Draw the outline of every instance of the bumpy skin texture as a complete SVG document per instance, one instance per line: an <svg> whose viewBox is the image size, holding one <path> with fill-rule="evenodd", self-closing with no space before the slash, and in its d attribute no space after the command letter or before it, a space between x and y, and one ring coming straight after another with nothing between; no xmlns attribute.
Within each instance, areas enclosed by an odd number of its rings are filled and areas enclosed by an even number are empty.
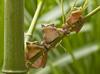
<svg viewBox="0 0 100 74"><path fill-rule="evenodd" d="M51 48L55 46L59 41L60 40L62 39L60 39L64 34L62 30L63 29L58 29L53 25L55 24L49 24L51 25L43 26L43 44L45 47L50 49Z"/></svg>
<svg viewBox="0 0 100 74"><path fill-rule="evenodd" d="M46 63L47 59L47 53L46 53L44 48L42 48L44 47L36 43L32 42L27 42L26 45L27 45L26 50L26 54L25 52L26 56L25 54L26 64L27 67L37 68L44 67ZM33 62L30 62L30 60L34 57L35 59L35 56L40 52L42 52L42 54L39 58L38 56L38 59Z"/></svg>
<svg viewBox="0 0 100 74"><path fill-rule="evenodd" d="M84 17L82 15L82 11L79 9L77 10L72 11L69 17L66 21L65 24L65 28L67 28L70 32L75 31L75 32L79 32L84 23Z"/></svg>
<svg viewBox="0 0 100 74"><path fill-rule="evenodd" d="M48 26L44 26L43 29L43 36L44 42L48 44L55 40L59 35L59 34L55 26L53 25L46 25Z"/></svg>

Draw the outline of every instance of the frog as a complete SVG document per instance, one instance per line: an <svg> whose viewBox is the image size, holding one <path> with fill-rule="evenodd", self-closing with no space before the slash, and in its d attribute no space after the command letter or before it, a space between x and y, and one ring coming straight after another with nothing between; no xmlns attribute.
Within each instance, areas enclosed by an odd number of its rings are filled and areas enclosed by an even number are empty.
<svg viewBox="0 0 100 74"><path fill-rule="evenodd" d="M63 26L71 32L75 31L77 34L79 32L83 25L85 20L82 12L82 8L80 7L74 7L72 11L71 11L69 16L66 20L65 22L65 26Z"/></svg>
<svg viewBox="0 0 100 74"><path fill-rule="evenodd" d="M64 31L63 33L62 28L57 28L53 25L55 24L47 24L49 25L44 26L46 25L42 25L43 39L42 44L48 49L49 49L56 46L56 45L62 38L64 34Z"/></svg>
<svg viewBox="0 0 100 74"><path fill-rule="evenodd" d="M28 41L30 42L26 42L26 50L25 55L26 67L29 68L41 68L45 67L47 59L47 51L46 53L45 49L39 42L35 41L31 42L33 41ZM34 62L30 61L35 58L38 54L39 53L41 53L41 57L40 55Z"/></svg>

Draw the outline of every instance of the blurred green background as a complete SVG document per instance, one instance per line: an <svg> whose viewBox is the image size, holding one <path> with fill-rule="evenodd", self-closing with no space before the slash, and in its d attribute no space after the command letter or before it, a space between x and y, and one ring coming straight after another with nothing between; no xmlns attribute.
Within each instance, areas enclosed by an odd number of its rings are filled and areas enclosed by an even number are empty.
<svg viewBox="0 0 100 74"><path fill-rule="evenodd" d="M31 69L29 72L29 74L100 74L100 52L99 48L100 44L100 11L93 16L89 18L88 19L80 32L77 34L74 33L69 36L64 38L61 43L61 44L57 46L58 47L52 49L52 51L50 51L48 55L48 59L46 67L41 69ZM38 19L36 28L33 36L33 40L41 41L42 39L42 34L41 29L42 31L41 24L46 24L53 23L56 25L54 26L60 27L62 24L62 14L60 4L60 0L45 0L45 1L44 5L40 13L39 19ZM24 17L25 23L24 21L25 27L25 33L29 27L30 23L31 23L32 17L33 17L38 4L37 0L25 0ZM3 33L4 15L4 0L0 0L0 70L1 70L3 59L3 47L4 37ZM90 12L98 6L100 5L100 0L88 0L88 3L86 11L83 13L86 14ZM76 0L64 0L64 10L65 14L71 7L75 1ZM80 6L84 1L85 0L77 0L77 6Z"/></svg>

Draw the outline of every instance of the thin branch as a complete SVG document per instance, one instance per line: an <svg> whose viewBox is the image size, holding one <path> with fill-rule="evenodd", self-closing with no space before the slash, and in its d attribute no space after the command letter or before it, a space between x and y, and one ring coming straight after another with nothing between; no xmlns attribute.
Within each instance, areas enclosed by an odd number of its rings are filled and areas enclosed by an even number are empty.
<svg viewBox="0 0 100 74"><path fill-rule="evenodd" d="M37 9L35 13L30 26L27 33L26 34L26 41L30 41L29 40L31 37L35 29L37 21L38 18L43 5L44 1L45 0L40 0L38 4Z"/></svg>
<svg viewBox="0 0 100 74"><path fill-rule="evenodd" d="M65 19L64 15L65 17L64 13L64 9L63 2L65 1L61 0L61 5L62 17L63 25L64 23Z"/></svg>
<svg viewBox="0 0 100 74"><path fill-rule="evenodd" d="M71 9L72 11L76 5L77 1L78 0L75 0L75 1Z"/></svg>
<svg viewBox="0 0 100 74"><path fill-rule="evenodd" d="M87 8L88 0L84 0L84 2L82 6L82 9L83 11Z"/></svg>
<svg viewBox="0 0 100 74"><path fill-rule="evenodd" d="M67 14L67 18L68 18L70 14L76 5L77 4L77 0L75 0L74 4L72 6Z"/></svg>
<svg viewBox="0 0 100 74"><path fill-rule="evenodd" d="M88 14L85 16L85 19L93 15L99 11L100 11L100 6L99 6L96 8Z"/></svg>

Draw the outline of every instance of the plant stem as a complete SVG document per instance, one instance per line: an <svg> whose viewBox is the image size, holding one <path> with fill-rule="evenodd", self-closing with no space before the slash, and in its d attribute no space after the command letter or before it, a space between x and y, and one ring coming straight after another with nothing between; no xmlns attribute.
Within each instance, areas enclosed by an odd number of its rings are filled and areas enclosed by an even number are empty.
<svg viewBox="0 0 100 74"><path fill-rule="evenodd" d="M91 16L98 12L99 10L100 12L100 6L99 6L96 8L88 14L85 16L85 20L86 19Z"/></svg>
<svg viewBox="0 0 100 74"><path fill-rule="evenodd" d="M26 42L29 41L35 29L37 21L38 18L43 5L44 1L45 0L40 0L38 4L37 9L33 18L30 26L27 33L26 34L26 39L25 40Z"/></svg>
<svg viewBox="0 0 100 74"><path fill-rule="evenodd" d="M61 0L61 5L62 17L63 25L64 23L65 19L64 15L65 17L64 12L63 0Z"/></svg>
<svg viewBox="0 0 100 74"><path fill-rule="evenodd" d="M4 59L3 58L2 56L3 56L4 42L4 1L2 0L0 0L0 60ZM2 61L0 61L0 66L2 66Z"/></svg>
<svg viewBox="0 0 100 74"><path fill-rule="evenodd" d="M5 6L4 10L5 8L4 15L4 60L3 67L2 71L6 74L26 74L27 71L25 66L24 51L24 0L5 0Z"/></svg>
<svg viewBox="0 0 100 74"><path fill-rule="evenodd" d="M83 12L86 8L88 3L88 0L84 0L84 2L82 6L82 7Z"/></svg>

